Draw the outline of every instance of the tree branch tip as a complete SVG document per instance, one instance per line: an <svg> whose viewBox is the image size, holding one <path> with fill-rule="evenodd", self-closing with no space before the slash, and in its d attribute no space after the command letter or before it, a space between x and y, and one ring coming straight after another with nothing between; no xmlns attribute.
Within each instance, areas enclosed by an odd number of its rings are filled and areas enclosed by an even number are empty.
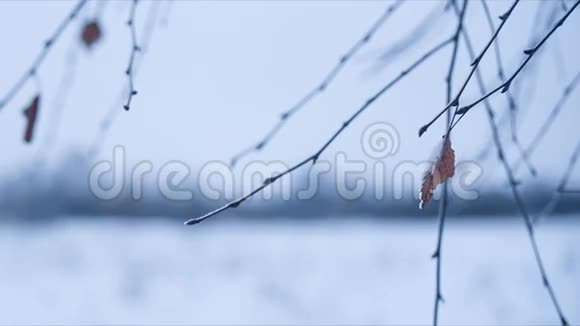
<svg viewBox="0 0 580 326"><path fill-rule="evenodd" d="M127 111L131 110L130 109L129 105L123 105L124 109Z"/></svg>
<svg viewBox="0 0 580 326"><path fill-rule="evenodd" d="M194 218L189 220L188 220L184 222L184 225L188 226L197 224L201 222L202 220L199 218Z"/></svg>
<svg viewBox="0 0 580 326"><path fill-rule="evenodd" d="M418 135L420 137L428 130L429 126L430 125L426 125L422 126L419 130Z"/></svg>

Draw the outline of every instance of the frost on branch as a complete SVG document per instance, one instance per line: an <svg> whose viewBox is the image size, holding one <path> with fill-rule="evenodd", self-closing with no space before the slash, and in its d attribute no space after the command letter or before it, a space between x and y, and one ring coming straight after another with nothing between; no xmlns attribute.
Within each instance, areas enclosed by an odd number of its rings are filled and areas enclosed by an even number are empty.
<svg viewBox="0 0 580 326"><path fill-rule="evenodd" d="M441 184L454 175L455 166L455 153L451 146L451 143L448 137L444 137L441 147L437 152L434 163L424 176L420 191L420 197L421 201L419 206L421 210L426 203L432 199L433 195L433 190L440 184Z"/></svg>
<svg viewBox="0 0 580 326"><path fill-rule="evenodd" d="M35 124L39 107L40 95L37 95L30 104L23 112L27 120L25 134L24 139L26 143L30 143L32 140L34 129Z"/></svg>

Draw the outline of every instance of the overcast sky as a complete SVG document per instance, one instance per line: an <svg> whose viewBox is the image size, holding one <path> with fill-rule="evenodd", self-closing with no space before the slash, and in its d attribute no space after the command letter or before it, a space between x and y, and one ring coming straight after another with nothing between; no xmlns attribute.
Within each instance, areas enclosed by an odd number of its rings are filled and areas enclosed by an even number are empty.
<svg viewBox="0 0 580 326"><path fill-rule="evenodd" d="M256 142L277 120L279 116L322 79L340 57L372 24L392 2L367 1L274 1L173 1L170 7L162 2L153 37L136 80L137 95L129 112L124 112L118 96L127 82L124 72L129 58L130 34L125 22L129 12L129 2L115 1L106 5L100 19L104 32L104 39L90 52L78 46L80 24L94 15L96 5L92 2L62 36L41 67L38 80L31 80L1 112L0 129L3 154L0 163L4 173L17 174L42 150L59 101L64 104L55 147L50 150L51 160L58 161L71 152L83 153L93 140L102 119L114 106L120 110L100 153L101 158L109 158L115 145L125 145L129 161L151 160L157 167L170 160L182 160L196 168L211 160L228 161L234 153ZM314 100L294 117L265 150L250 159L296 162L315 151L357 109L374 93L427 50L451 35L457 20L451 13L443 13L443 3L436 1L410 1L402 5L369 43L346 67L324 94ZM376 102L339 137L324 156L330 160L337 151L345 151L349 158L370 160L360 148L361 134L372 122L383 121L391 124L398 130L400 145L397 154L389 159L389 164L407 160L426 160L442 135L443 124L437 123L422 139L417 137L418 128L433 117L445 104L445 77L451 53L450 47L442 51ZM42 43L74 5L73 1L0 1L0 42L3 46L0 64L0 96L4 95L31 63L41 48ZM576 12L546 45L546 50L529 64L539 68L537 75L526 75L521 105L527 113L520 121L520 135L526 145L561 93L564 86L579 70L580 48L576 40L580 22L580 13ZM576 90L533 159L544 178L558 177L578 137L580 90ZM540 1L522 1L498 38L508 74L525 58L522 52L533 30L547 31L549 27L533 21ZM489 139L489 128L481 105L454 130L453 144L459 160L473 160ZM490 38L490 33L480 2L470 2L466 24L478 50ZM40 87L42 104L35 143L27 146L22 141L25 123L22 111ZM412 33L419 41L404 53L381 62L380 56ZM491 50L481 65L489 88L497 85L494 54ZM456 88L470 72L465 48L461 46L455 74ZM143 1L137 11L138 37L142 37L145 20L152 2ZM435 10L439 10L426 33L418 33L415 27ZM509 1L489 1L495 18L509 8ZM74 77L64 101L58 95L63 76ZM505 97L498 94L492 102L499 116L506 111ZM478 98L478 87L469 87L463 98L466 103ZM66 72L74 56L77 60L72 74ZM500 171L496 161L492 161L492 171ZM565 12L558 8L555 15L560 16ZM510 159L516 156L510 145Z"/></svg>

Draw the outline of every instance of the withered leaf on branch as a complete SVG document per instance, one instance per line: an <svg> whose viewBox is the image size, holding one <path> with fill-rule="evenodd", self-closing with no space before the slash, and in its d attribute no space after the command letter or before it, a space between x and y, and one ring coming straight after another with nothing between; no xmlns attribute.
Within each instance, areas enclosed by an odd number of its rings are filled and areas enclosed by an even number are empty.
<svg viewBox="0 0 580 326"><path fill-rule="evenodd" d="M451 143L448 137L444 137L441 148L438 152L434 163L424 176L420 191L420 197L421 201L419 206L421 210L426 203L430 201L433 196L433 192L439 184L441 184L454 175L455 167L455 153L451 146Z"/></svg>
<svg viewBox="0 0 580 326"><path fill-rule="evenodd" d="M81 37L82 41L87 48L91 48L101 37L102 34L100 26L97 21L92 21L86 23L83 28L82 31Z"/></svg>
<svg viewBox="0 0 580 326"><path fill-rule="evenodd" d="M24 139L26 143L30 143L32 141L34 129L37 117L40 101L40 95L37 95L30 104L23 112L27 120L26 128L25 132Z"/></svg>

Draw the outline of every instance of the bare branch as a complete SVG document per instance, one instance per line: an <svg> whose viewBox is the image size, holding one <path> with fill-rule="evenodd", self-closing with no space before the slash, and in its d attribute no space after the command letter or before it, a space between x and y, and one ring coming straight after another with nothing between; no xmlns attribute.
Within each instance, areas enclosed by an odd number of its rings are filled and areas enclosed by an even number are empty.
<svg viewBox="0 0 580 326"><path fill-rule="evenodd" d="M453 129L471 109L479 104L484 101L491 96L501 90L502 94L508 91L511 84L523 69L530 61L533 57L543 45L553 34L560 26L562 26L567 19L571 14L578 6L580 4L580 0L579 0L570 9L554 26L543 38L538 44L531 48L523 51L527 57L517 70L514 72L510 78L472 103L459 109L457 113L461 116L459 118L452 127Z"/></svg>
<svg viewBox="0 0 580 326"><path fill-rule="evenodd" d="M450 38L438 44L427 52L391 81L387 84L371 97L356 111L341 126L322 146L318 151L287 170L279 174L266 179L263 184L244 196L230 202L221 207L202 216L188 220L183 224L190 225L199 223L228 209L237 207L242 203L286 175L303 166L310 162L315 163L319 157L350 124L373 103L406 76L413 71L433 55L445 47L452 42L453 38Z"/></svg>
<svg viewBox="0 0 580 326"><path fill-rule="evenodd" d="M125 73L127 76L129 84L128 97L125 105L123 106L126 111L130 110L130 106L133 98L137 93L137 91L134 87L134 77L133 68L136 55L141 49L138 45L135 24L135 16L136 10L139 0L133 0L131 6L129 17L127 23L130 30L132 46L131 49L129 63Z"/></svg>
<svg viewBox="0 0 580 326"><path fill-rule="evenodd" d="M356 43L345 53L341 56L339 61L327 74L318 85L309 91L293 106L288 110L284 112L280 115L279 120L266 134L262 139L255 144L241 151L232 157L230 164L235 165L237 161L253 152L261 151L275 136L283 127L291 116L292 116L311 101L318 95L324 92L327 88L335 79L343 69L347 63L363 46L369 42L374 35L388 19L395 10L398 9L403 2L402 0L397 0L395 3L388 7L384 13Z"/></svg>
<svg viewBox="0 0 580 326"><path fill-rule="evenodd" d="M538 65L531 65L521 72L519 77L511 86L509 92L513 95L514 99L518 105L517 109L520 119L523 117L524 113L529 111L528 106L522 104L526 101L531 101L536 80L534 75L538 73ZM528 47L531 47L541 39L547 29L551 28L553 23L559 18L550 13L549 2L539 1L532 20L534 23L526 43ZM482 147L480 153L476 156L477 160L482 160L490 154L494 148L492 136L490 137L488 143ZM509 109L507 112L502 111L502 115L497 121L497 125L500 129L505 124L511 122ZM524 92L523 87L526 80L530 87L526 91L527 96L522 99L521 96ZM539 51L538 56L541 56L543 51Z"/></svg>
<svg viewBox="0 0 580 326"><path fill-rule="evenodd" d="M126 95L129 90L129 85L126 85L120 92L101 121L99 127L87 152L89 157L92 157L100 152L102 146L110 129L120 112L118 109L119 105L125 100ZM132 69L132 74L134 78L138 75L141 65L143 62L144 54L148 51L156 24L158 23L160 12L161 1L151 1L145 20L145 24L140 34L141 35L140 46L141 50L139 52L140 56L136 57Z"/></svg>
<svg viewBox="0 0 580 326"><path fill-rule="evenodd" d="M532 164L523 154L523 147L518 139L516 122L517 120L517 108L516 101L509 89L506 93L508 103L511 132L511 139L517 149L524 159L523 161L526 165L531 174L535 176L538 173ZM494 43L496 59L498 68L498 77L501 82L506 81L506 76L500 50L499 40ZM493 35L495 28L491 13L486 0L481 0L488 23Z"/></svg>
<svg viewBox="0 0 580 326"><path fill-rule="evenodd" d="M54 108L50 114L49 121L46 125L47 130L43 139L43 145L39 147L42 149L38 155L43 156L48 155L56 141L58 135L61 130L61 124L66 101L75 79L77 65L78 63L78 55L77 42L74 42L65 57L65 67L56 93L50 107Z"/></svg>
<svg viewBox="0 0 580 326"><path fill-rule="evenodd" d="M498 154L499 159L506 173L515 202L524 221L532 247L538 268L540 272L543 284L546 288L549 294L553 304L557 312L562 325L568 325L552 287L547 276L537 243L531 218L526 208L522 198L518 190L517 183L513 172L506 158L501 142L497 125L495 124L493 111L487 99L483 100L494 141ZM468 33L464 27L463 35L469 53L472 58L476 56L474 52ZM476 75L481 94L486 94L486 89L481 74L478 70Z"/></svg>
<svg viewBox="0 0 580 326"><path fill-rule="evenodd" d="M439 304L444 302L441 287L441 256L443 236L444 229L446 216L447 212L448 198L448 185L447 180L443 186L442 198L439 205L439 213L438 211L439 218L438 227L437 244L436 249L431 258L436 259L436 286L434 307L433 326L438 325L439 308Z"/></svg>
<svg viewBox="0 0 580 326"><path fill-rule="evenodd" d="M39 159L41 159L50 152L55 144L58 134L61 129L61 123L66 102L70 91L76 77L76 70L78 62L79 52L77 45L79 40L75 39L65 57L65 69L63 73L56 93L53 101L50 107L54 108L50 116L50 122L46 124L47 130L44 138L44 145L40 147L42 150L38 152ZM104 15L105 9L108 1L99 1L90 17L82 28L83 34L88 24L96 24L98 25ZM81 41L86 45L85 40L81 37Z"/></svg>
<svg viewBox="0 0 580 326"><path fill-rule="evenodd" d="M578 72L574 78L565 88L562 94L554 107L547 118L540 127L534 137L530 144L524 149L521 157L516 162L514 166L514 172L517 172L522 162L523 161L528 160L537 148L550 129L553 123L561 111L565 104L567 100L573 91L580 82L580 72Z"/></svg>
<svg viewBox="0 0 580 326"><path fill-rule="evenodd" d="M520 1L521 0L515 0L507 12L500 16L501 22L498 28L484 47L480 53L474 60L471 64L472 68L470 72L453 101L449 102L445 108L441 111L428 123L420 128L419 133L419 137L426 132L431 125L435 122L448 110L452 107L458 108L460 98L474 74L487 51L491 45L497 37L505 24L507 22L513 11Z"/></svg>
<svg viewBox="0 0 580 326"><path fill-rule="evenodd" d="M566 189L568 183L574 168L580 155L580 142L578 142L570 158L567 166L561 179L550 200L544 207L540 213L534 217L533 222L535 224L540 220L545 217L549 216L553 211L558 203L562 195L566 193L577 193L577 191L571 191Z"/></svg>
<svg viewBox="0 0 580 326"><path fill-rule="evenodd" d="M45 41L42 49L33 62L31 66L21 77L0 101L0 110L15 96L16 96L29 79L36 75L37 72L40 67L53 46L68 26L77 16L81 10L86 4L88 0L80 0L73 8L71 11L60 24L50 37Z"/></svg>
<svg viewBox="0 0 580 326"><path fill-rule="evenodd" d="M448 199L448 183L446 180L443 185L443 189L442 198L439 204L439 210L438 214L439 218L438 229L437 243L435 251L431 257L436 260L436 286L433 319L433 326L438 325L439 315L439 305L444 301L441 288L441 277L442 249L443 235L447 211ZM459 44L459 39L460 33L463 27L464 19L468 4L467 0L464 0L463 4L463 8L460 14L459 13L457 28L453 37L453 49L447 76L446 79L446 101L447 103L451 102L453 74L456 62ZM448 111L447 118L447 125L451 124L451 116L450 111ZM455 0L451 0L454 6L456 6Z"/></svg>

